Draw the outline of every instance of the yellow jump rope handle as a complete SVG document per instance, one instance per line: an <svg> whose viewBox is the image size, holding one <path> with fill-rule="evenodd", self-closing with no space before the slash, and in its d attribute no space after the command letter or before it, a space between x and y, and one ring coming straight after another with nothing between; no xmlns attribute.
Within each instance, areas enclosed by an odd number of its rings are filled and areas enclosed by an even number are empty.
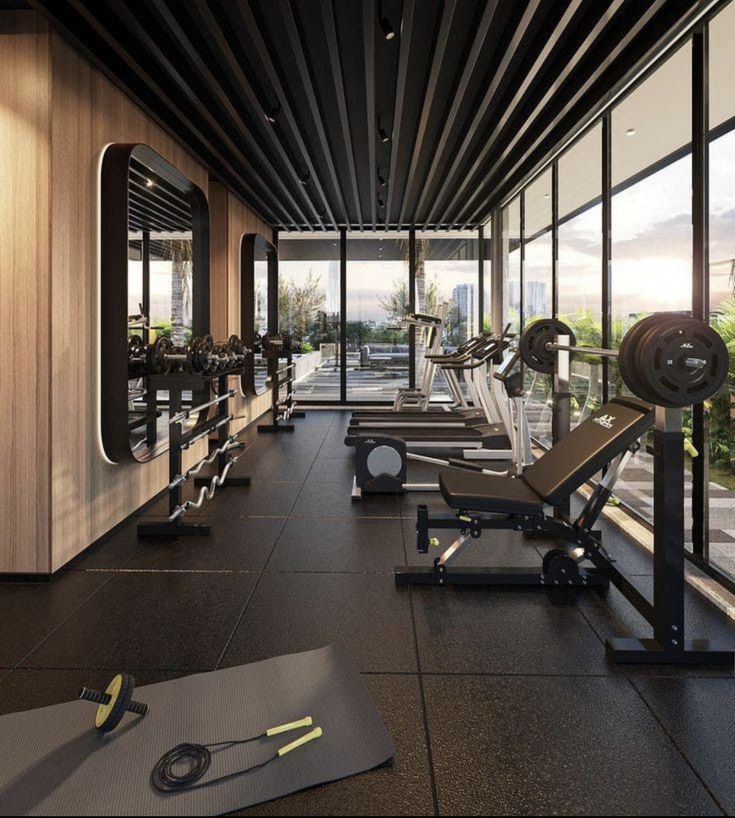
<svg viewBox="0 0 735 818"><path fill-rule="evenodd" d="M309 716L297 721L271 728L264 734L268 737L279 735L283 733L302 728L311 727L313 723L313 719Z"/></svg>
<svg viewBox="0 0 735 818"><path fill-rule="evenodd" d="M693 458L700 456L698 451L691 441L685 438L684 445L685 451Z"/></svg>
<svg viewBox="0 0 735 818"><path fill-rule="evenodd" d="M317 728L291 743L278 750L278 756L282 757L294 750L299 748L310 742L321 738L323 734L322 728L318 727Z"/></svg>

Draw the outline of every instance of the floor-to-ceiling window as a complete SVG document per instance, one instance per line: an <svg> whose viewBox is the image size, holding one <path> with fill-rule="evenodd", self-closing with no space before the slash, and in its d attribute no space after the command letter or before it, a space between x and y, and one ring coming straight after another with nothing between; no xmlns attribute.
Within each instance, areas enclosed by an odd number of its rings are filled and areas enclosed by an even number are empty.
<svg viewBox="0 0 735 818"><path fill-rule="evenodd" d="M503 309L504 323L509 323L514 332L519 332L521 327L521 257L522 253L521 242L521 202L519 196L514 199L503 209L502 215L503 291L504 304Z"/></svg>
<svg viewBox="0 0 735 818"><path fill-rule="evenodd" d="M347 240L346 331L347 401L377 401L392 400L397 390L409 386L410 355L409 335L403 320L410 304L409 282L409 233L350 233Z"/></svg>
<svg viewBox="0 0 735 818"><path fill-rule="evenodd" d="M565 152L558 161L558 317L573 329L578 344L599 347L602 341L602 311L601 288L602 262L602 140L602 126L598 123ZM599 357L588 355L577 355L572 358L571 387L572 397L571 418L573 427L601 405L603 363Z"/></svg>
<svg viewBox="0 0 735 818"><path fill-rule="evenodd" d="M735 95L732 90L735 65L732 35L735 30L735 2L720 5L627 91L555 159L557 186L551 193L557 202L556 271L557 316L571 325L580 344L618 346L628 329L643 316L656 312L693 311L694 259L708 257L709 320L731 347L735 347ZM698 436L704 427L707 461L690 459L698 456L692 446L686 452L687 531L693 558L722 581L735 582L735 366L731 364L730 379L720 392L705 403L703 427L698 413L684 412L685 434ZM502 262L503 314L517 325L520 308L526 323L534 319L533 287L520 285L535 279L534 212L540 198L532 190L539 176L492 216L504 228L498 260ZM605 366L591 355L576 355L572 367L572 423L580 422L601 403L606 389L610 396L627 392L613 359ZM631 461L615 491L627 509L650 522L653 509L652 457L646 444ZM707 127L708 175L694 171L692 159L692 135ZM709 234L698 231L705 210L692 208L708 189ZM706 520L692 514L693 504L709 496ZM701 281L696 281L697 292L705 292ZM709 122L698 118L708 110ZM606 302L603 285L610 284ZM547 249L538 247L543 260Z"/></svg>
<svg viewBox="0 0 735 818"><path fill-rule="evenodd" d="M710 321L732 349L735 342L735 95L733 88L735 73L735 52L733 48L733 34L735 30L735 4L730 4L713 19L709 26L709 164L710 168L709 239ZM735 399L733 392L735 381L735 356L731 356L729 383L709 401L709 453L710 457L709 514L709 556L712 563L735 578Z"/></svg>
<svg viewBox="0 0 735 818"><path fill-rule="evenodd" d="M416 304L419 311L435 315L443 311L445 316L442 340L443 350L448 351L455 350L480 332L479 279L479 241L477 231L458 232L441 234L433 231L416 234ZM424 364L422 337L418 337L416 347L416 371L419 382ZM440 371L435 378L435 391L438 396L450 396Z"/></svg>
<svg viewBox="0 0 735 818"><path fill-rule="evenodd" d="M298 399L305 400L338 402L340 398L340 234L286 234L281 235L279 242L279 305L280 331L290 333L295 350L296 374L295 394Z"/></svg>
<svg viewBox="0 0 735 818"><path fill-rule="evenodd" d="M691 143L692 123L691 94L674 91L691 88L692 64L691 41L682 47L613 109L611 122L612 224L611 343L616 348L633 323L651 312L692 310L692 178ZM619 496L637 512L650 521L653 516L653 459L644 445L627 469L618 488ZM627 393L616 366L610 365L610 394Z"/></svg>
<svg viewBox="0 0 735 818"><path fill-rule="evenodd" d="M484 226L483 241L481 248L483 266L482 270L483 278L482 284L483 300L483 307L481 327L482 331L488 332L492 330L492 240L490 223Z"/></svg>
<svg viewBox="0 0 735 818"><path fill-rule="evenodd" d="M548 168L529 184L524 195L523 239L524 245L523 286L523 322L524 328L537 320L552 316L553 265L552 220L552 169ZM553 380L551 376L535 372L529 369L526 373L527 400L526 405L529 425L532 435L544 445L551 445L552 396Z"/></svg>

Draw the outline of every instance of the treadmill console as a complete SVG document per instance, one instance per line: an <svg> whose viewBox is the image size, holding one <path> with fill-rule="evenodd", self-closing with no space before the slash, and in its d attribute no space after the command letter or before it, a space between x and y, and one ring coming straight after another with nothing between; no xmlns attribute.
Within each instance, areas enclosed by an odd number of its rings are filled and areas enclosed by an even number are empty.
<svg viewBox="0 0 735 818"><path fill-rule="evenodd" d="M523 396L523 373L521 365L520 352L516 352L508 356L501 364L497 366L493 374L494 377L502 382L507 393L511 398Z"/></svg>

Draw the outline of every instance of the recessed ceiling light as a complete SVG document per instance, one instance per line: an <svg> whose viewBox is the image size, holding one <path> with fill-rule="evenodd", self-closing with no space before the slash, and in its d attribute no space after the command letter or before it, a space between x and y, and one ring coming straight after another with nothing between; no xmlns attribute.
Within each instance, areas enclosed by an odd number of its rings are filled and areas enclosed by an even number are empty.
<svg viewBox="0 0 735 818"><path fill-rule="evenodd" d="M396 36L396 33L391 24L389 20L385 17L381 17L380 22L380 26L384 36L387 41L395 40Z"/></svg>
<svg viewBox="0 0 735 818"><path fill-rule="evenodd" d="M547 192L548 193L544 193L544 199L548 199L550 198L550 194Z"/></svg>
<svg viewBox="0 0 735 818"><path fill-rule="evenodd" d="M154 186L154 181L150 178L146 180L146 187L151 188Z"/></svg>
<svg viewBox="0 0 735 818"><path fill-rule="evenodd" d="M635 128L628 128L626 131L626 135L629 136L633 136L637 133L636 132Z"/></svg>

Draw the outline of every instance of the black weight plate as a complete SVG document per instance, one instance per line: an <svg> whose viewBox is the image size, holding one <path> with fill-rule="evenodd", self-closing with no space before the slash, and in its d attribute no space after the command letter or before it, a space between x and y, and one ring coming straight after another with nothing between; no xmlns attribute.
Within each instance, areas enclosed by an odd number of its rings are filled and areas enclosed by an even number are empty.
<svg viewBox="0 0 735 818"><path fill-rule="evenodd" d="M652 344L655 340L664 338L667 333L681 325L686 316L679 314L674 315L668 314L660 314L651 317L657 319L647 323L639 334L633 359L634 377L639 385L641 397L648 402L663 406L664 396L657 391L649 372L646 368L646 361L649 357L653 348Z"/></svg>
<svg viewBox="0 0 735 818"><path fill-rule="evenodd" d="M556 352L547 348L547 344L556 342L558 335L565 335L569 337L569 346L576 346L576 338L572 329L563 322L557 319L540 319L529 326L522 335L519 342L519 351L524 362L527 366L535 371L545 374L552 374L555 368Z"/></svg>
<svg viewBox="0 0 735 818"><path fill-rule="evenodd" d="M623 337L619 349L618 366L623 382L634 395L650 402L650 398L644 397L645 384L638 375L638 353L640 346L640 340L643 334L652 326L670 317L659 313L644 317L634 324Z"/></svg>
<svg viewBox="0 0 735 818"><path fill-rule="evenodd" d="M719 335L709 326L695 318L686 316L673 316L670 320L646 332L638 357L640 378L645 381L647 392L659 406L678 408L701 402L717 392L727 378L729 361L726 345Z"/></svg>
<svg viewBox="0 0 735 818"><path fill-rule="evenodd" d="M171 353L173 349L173 345L169 338L165 336L159 336L154 343L149 348L149 370L157 374L166 374L171 368L166 356Z"/></svg>

